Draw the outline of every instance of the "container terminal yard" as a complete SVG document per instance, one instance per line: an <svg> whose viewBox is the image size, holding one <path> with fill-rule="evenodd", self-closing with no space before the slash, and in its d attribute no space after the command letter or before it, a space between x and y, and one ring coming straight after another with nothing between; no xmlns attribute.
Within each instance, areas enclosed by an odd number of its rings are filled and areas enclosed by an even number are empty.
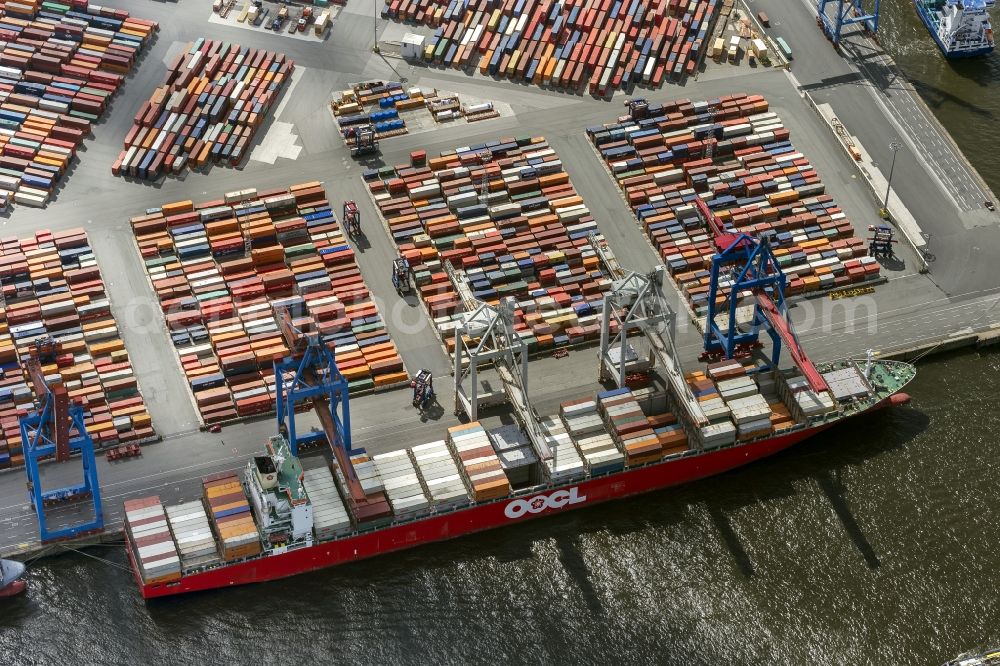
<svg viewBox="0 0 1000 666"><path fill-rule="evenodd" d="M687 373L702 369L708 272L688 247L712 248L713 239L686 223L714 225L696 206L664 216L644 188L716 176L724 169L782 170L756 182L776 212L758 220L745 210L720 214L720 221L773 228L776 261L786 269L807 261L833 262L801 278L788 275L789 316L807 356L819 364L846 358L912 358L930 351L991 342L1000 314L994 307L999 240L989 191L911 91L883 87L870 71L824 47L810 5L756 2L778 21L769 37L783 37L795 53L790 70L705 61L700 70L683 63L683 84L613 93L597 84L579 93L491 76L490 61L470 74L387 55L404 34L424 27L377 20L352 1L340 9L324 42L291 39L284 33L209 20L208 4L185 0L176 3L130 2L130 14L159 24L42 209L14 202L4 217L3 236L23 241L47 230L70 249L90 246L127 355L114 361L132 366L148 421L161 441L142 447L140 455L111 462L101 454L95 463L103 505L105 531L74 543L120 538L126 509L136 522L162 504L171 520L208 520L196 508L235 482L251 457L270 446L281 477L286 456L271 413L274 375L240 371L293 341L269 324L246 332L259 342L257 359L222 352L223 344L196 354L198 323L176 309L162 313L172 289L180 301L206 281L253 281L254 268L272 263L266 247L249 239L226 260L215 244L233 243L232 229L220 225L207 237L163 218L191 214L194 204L240 217L240 207L290 211L310 225L262 231L277 234L296 279L319 264L319 287L338 289L339 279L354 285L348 305L367 319L345 348L364 336L377 336L379 349L361 359L337 355L351 389L349 439L377 462L358 461L356 469L382 468L383 455L446 440L456 450L468 426L454 414L453 353L459 306L504 295L487 232L433 225L418 213L424 197L406 178L466 178L475 185L469 207L497 190L490 182L508 168L552 191L538 204L565 228L544 231L587 240L580 257L535 255L533 270L544 286L548 272L570 265L573 279L525 299L522 284L513 316L540 342L527 367L529 404L542 416L563 414L608 388L599 384L598 315L575 309L569 331L546 313L545 299L558 304L590 302L619 276L609 265L642 275L666 261L665 298L676 313L673 358ZM226 156L194 143L173 154L153 154L132 173L128 152L151 121L150 100L170 103L171 88L205 40L248 45L275 56L280 78L234 139L243 152ZM328 108L334 97L361 81L403 81L404 86L508 103L513 113L473 124L443 124L380 139L378 153L353 158ZM21 468L0 473L0 554L23 559L64 547L42 545ZM869 226L877 225L892 156L888 137L904 136L887 209L900 224L893 255L875 269L868 255ZM679 173L624 164L645 146L702 153ZM424 368L435 380L436 403L421 411L411 405L409 389L393 390ZM667 113L686 143L673 142L670 133L637 135L628 126L647 113ZM188 250L210 241L215 257L177 279L163 273ZM80 465L70 462L38 466L45 487L75 482ZM79 523L88 505L67 504L47 511L49 531ZM391 269L401 252L413 267L414 293L401 294ZM784 206L782 179L793 179L812 218ZM513 422L509 409L485 409L477 420L488 430ZM692 130L705 115L731 128L708 138ZM447 275L450 256L462 262L467 291ZM233 532L226 559L253 555ZM359 215L362 235L350 234L344 201ZM303 458L305 488L318 483L312 458ZM768 159L740 137L752 132L770 150ZM298 430L323 425L311 411L298 417ZM269 299L286 295L287 283L275 279ZM865 47L864 37L849 35L846 52ZM148 425L143 413L128 422L138 431ZM379 34L381 54L372 52L372 27ZM232 304L218 303L220 317L232 316ZM323 309L334 323L346 311ZM647 110L623 101L647 98ZM614 264L603 260L598 245L613 254ZM710 32L726 29L727 13ZM224 371L225 381L213 381L213 369ZM327 320L309 309L318 328ZM671 224L688 227L683 239ZM488 488L471 488L491 500ZM211 74L219 63L201 64Z"/></svg>

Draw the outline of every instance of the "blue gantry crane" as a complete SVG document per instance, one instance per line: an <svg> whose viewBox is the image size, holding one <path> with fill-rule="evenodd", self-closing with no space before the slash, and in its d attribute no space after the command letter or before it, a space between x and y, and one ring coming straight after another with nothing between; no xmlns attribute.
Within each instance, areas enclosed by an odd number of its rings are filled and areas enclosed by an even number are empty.
<svg viewBox="0 0 1000 666"><path fill-rule="evenodd" d="M863 0L818 0L817 11L817 21L827 38L831 40L835 46L839 47L843 26L862 23L864 28L873 33L877 32L881 0L874 0L871 10L865 8L869 4Z"/></svg>
<svg viewBox="0 0 1000 666"><path fill-rule="evenodd" d="M38 400L38 408L20 419L19 424L25 461L29 497L37 515L41 542L47 542L79 536L83 534L102 530L104 525L102 506L93 443L85 427L83 408L76 404L71 404L67 390L61 383L49 383L42 369L42 364L55 361L60 352L59 344L51 338L39 338L30 347L26 367ZM44 490L40 475L39 464L42 459L53 456L57 462L65 462L77 451L80 455L83 471L83 481L76 485L49 490ZM49 529L46 513L47 508L60 503L87 498L91 500L93 512L91 519L54 529Z"/></svg>
<svg viewBox="0 0 1000 666"><path fill-rule="evenodd" d="M752 349L760 346L759 333L764 328L773 342L770 362L763 368L777 368L782 349L786 348L814 392L824 392L829 390L827 383L800 345L788 319L785 298L786 278L771 249L768 238L755 238L746 234L729 232L700 197L694 204L714 236L717 252L712 259L708 305L703 346L707 354L722 354L726 359L748 354ZM753 314L749 322L737 323L737 312L743 298L749 295L752 299ZM718 301L721 290L728 315L725 330L715 321L719 312Z"/></svg>
<svg viewBox="0 0 1000 666"><path fill-rule="evenodd" d="M350 459L352 448L348 381L338 369L334 351L322 341L318 331L304 331L299 328L287 308L278 307L275 313L281 331L291 355L274 361L276 400L278 431L287 438L292 455L298 455L301 448L328 442L335 460L342 471L353 499L359 502L365 501L365 495ZM296 410L303 402L313 407L322 428L318 431L301 432L296 423Z"/></svg>

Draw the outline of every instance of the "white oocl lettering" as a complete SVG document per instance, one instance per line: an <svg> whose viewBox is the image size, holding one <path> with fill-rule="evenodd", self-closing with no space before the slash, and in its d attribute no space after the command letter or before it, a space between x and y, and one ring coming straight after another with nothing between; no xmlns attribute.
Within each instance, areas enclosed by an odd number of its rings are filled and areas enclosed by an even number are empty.
<svg viewBox="0 0 1000 666"><path fill-rule="evenodd" d="M559 490L547 495L540 495L527 499L518 499L511 502L505 507L505 515L511 519L519 518L528 513L536 514L549 509L558 509L566 506L583 502L587 499L585 495L580 495L577 486L566 490Z"/></svg>

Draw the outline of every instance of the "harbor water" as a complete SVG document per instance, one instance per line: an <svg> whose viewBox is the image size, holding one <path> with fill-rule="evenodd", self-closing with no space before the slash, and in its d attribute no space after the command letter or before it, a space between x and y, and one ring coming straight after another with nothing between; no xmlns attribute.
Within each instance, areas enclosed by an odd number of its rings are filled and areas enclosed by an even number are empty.
<svg viewBox="0 0 1000 666"><path fill-rule="evenodd" d="M246 663L265 653L282 656L285 663L602 663L617 658L628 663L717 664L937 664L967 649L1000 642L1000 607L995 603L1000 553L995 529L1000 520L999 474L994 433L1000 430L1000 353L956 355L925 363L911 388L914 404L845 424L773 459L691 485L274 583L144 603L126 570L122 549L107 546L87 552L110 563L75 554L42 561L30 568L29 595L5 603L0 619L0 660L12 664L87 663L152 663L201 664L206 654L224 655L228 663ZM82 621L102 630L91 640L80 637Z"/></svg>

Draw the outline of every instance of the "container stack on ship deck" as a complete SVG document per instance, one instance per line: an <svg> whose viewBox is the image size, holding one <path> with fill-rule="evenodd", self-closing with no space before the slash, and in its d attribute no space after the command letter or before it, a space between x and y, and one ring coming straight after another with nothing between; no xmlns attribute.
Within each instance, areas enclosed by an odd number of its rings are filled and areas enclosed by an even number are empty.
<svg viewBox="0 0 1000 666"><path fill-rule="evenodd" d="M223 559L230 561L254 556L261 552L260 535L256 526L245 492L238 476L231 472L224 472L206 478L203 483L204 500L210 511L210 516L219 544L219 550Z"/></svg>
<svg viewBox="0 0 1000 666"><path fill-rule="evenodd" d="M316 538L321 541L328 540L349 532L353 529L346 507L336 487L333 475L326 460L321 456L302 458L303 474L303 484L309 499L313 506L313 521Z"/></svg>
<svg viewBox="0 0 1000 666"><path fill-rule="evenodd" d="M478 421L467 424L448 428L448 444L461 462L465 477L468 481L473 500L479 502L505 497L511 493L510 483L494 450L488 434Z"/></svg>
<svg viewBox="0 0 1000 666"><path fill-rule="evenodd" d="M384 485L375 464L363 449L355 449L350 457L350 461L364 494L363 498L356 498L350 494L346 497L347 507L356 523L371 527L387 524L392 521L392 508L386 496ZM338 475L341 488L347 488L347 482L343 475L343 471L336 467L334 472Z"/></svg>
<svg viewBox="0 0 1000 666"><path fill-rule="evenodd" d="M135 500L125 500L124 505L126 530L132 550L132 556L145 583L150 584L170 582L179 579L181 575L181 560L168 526L167 516L158 497L154 496Z"/></svg>
<svg viewBox="0 0 1000 666"><path fill-rule="evenodd" d="M543 461L547 476L554 481L560 481L580 477L584 472L584 464L580 454L565 424L558 417L548 416L542 418L539 423L546 445L551 453L551 457Z"/></svg>
<svg viewBox="0 0 1000 666"><path fill-rule="evenodd" d="M219 556L215 538L202 502L197 500L167 507L166 511L171 532L178 549L182 568L187 571L219 562Z"/></svg>
<svg viewBox="0 0 1000 666"><path fill-rule="evenodd" d="M462 474L447 444L442 440L413 447L410 451L428 493L432 507L436 509L443 509L468 504L470 500Z"/></svg>
<svg viewBox="0 0 1000 666"><path fill-rule="evenodd" d="M373 460L381 478L390 504L396 517L401 518L408 515L425 511L430 505L408 451L404 449L373 456Z"/></svg>
<svg viewBox="0 0 1000 666"><path fill-rule="evenodd" d="M560 415L568 431L577 445L587 470L592 476L621 470L625 463L625 458L608 432L599 412L597 401L591 398L584 398L560 404Z"/></svg>

